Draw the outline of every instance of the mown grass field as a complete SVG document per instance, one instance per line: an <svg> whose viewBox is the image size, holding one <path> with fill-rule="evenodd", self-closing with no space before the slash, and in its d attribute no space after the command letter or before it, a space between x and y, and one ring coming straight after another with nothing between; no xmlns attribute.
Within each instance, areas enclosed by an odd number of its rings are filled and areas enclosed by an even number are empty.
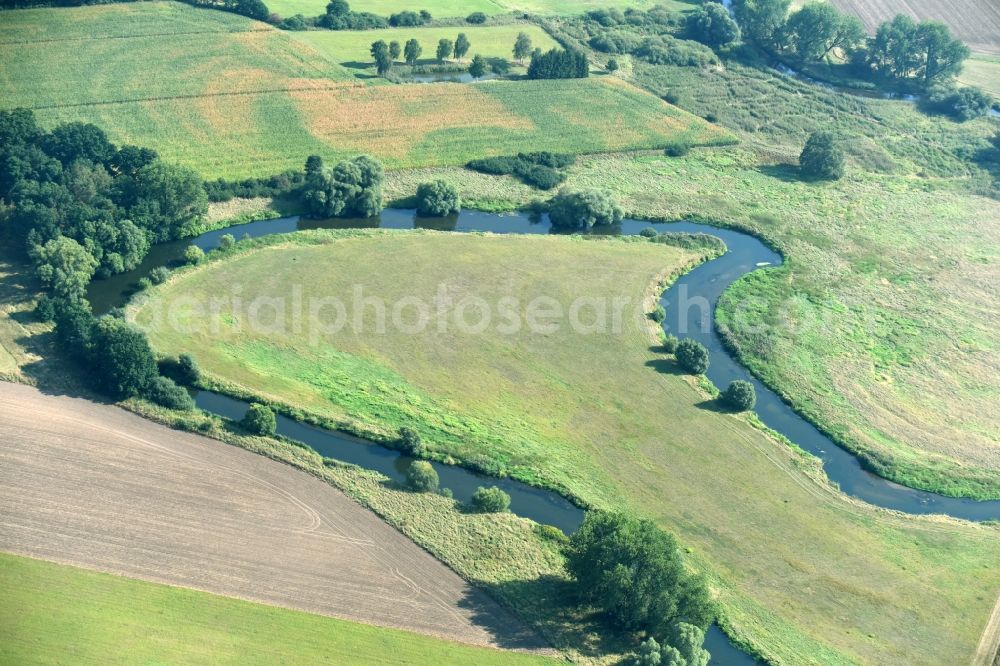
<svg viewBox="0 0 1000 666"><path fill-rule="evenodd" d="M521 654L467 646L408 632L365 625L307 613L218 596L198 591L135 580L0 552L0 621L0 661L7 663L141 664L158 663L232 663L251 664L340 662L382 664L390 654L394 663L408 664L457 663L506 664L551 664L552 660Z"/></svg>
<svg viewBox="0 0 1000 666"><path fill-rule="evenodd" d="M228 14L225 31L188 35L192 16L204 16L216 29L218 12L162 3L139 3L122 12L99 6L72 11L76 20L67 22L66 35L78 36L91 24L96 34L127 34L131 29L148 30L156 17L163 32L175 35L111 39L61 39L58 27L33 44L6 44L0 78L5 88L4 107L30 106L45 126L68 121L91 121L103 127L114 141L154 147L167 159L190 165L207 178L262 176L301 166L306 155L319 154L331 159L369 152L392 168L464 163L471 158L529 150L584 152L654 147L685 137L698 144L725 140L723 131L617 79L489 83L475 86L441 85L363 87L344 70L307 45L262 24L242 19L245 31L235 33ZM38 26L42 9L6 12L9 42L19 25Z"/></svg>
<svg viewBox="0 0 1000 666"><path fill-rule="evenodd" d="M735 417L715 411L694 383L651 349L650 325L633 309L620 334L577 335L564 327L550 334L463 334L456 331L408 334L391 327L386 335L355 333L350 327L312 347L303 336L237 331L237 318L223 306L220 332L190 334L158 326L149 333L160 352L191 351L210 374L275 400L336 420L366 423L387 434L404 424L417 428L439 455L489 457L513 475L562 486L595 505L636 510L678 534L694 563L714 580L729 624L765 653L786 663L961 664L973 653L1000 586L996 529L920 519L898 519L849 502L813 478L815 464ZM567 304L577 296L626 297L637 307L654 279L684 262L684 252L643 242L408 233L318 233L272 241L184 272L151 293L153 300L133 314L146 323L155 305L179 296L215 297L241 284L245 304L258 295L289 296L292 285L301 285L302 294L349 297L355 285L392 303L406 295L431 300L442 283L458 298L474 294L491 302L511 294L524 302L541 293Z"/></svg>
<svg viewBox="0 0 1000 666"><path fill-rule="evenodd" d="M962 72L958 78L963 85L978 86L991 94L996 102L1000 104L1000 57L996 56L976 55L965 62Z"/></svg>
<svg viewBox="0 0 1000 666"><path fill-rule="evenodd" d="M351 31L310 31L294 33L295 37L305 42L334 62L342 65L353 71L361 71L371 75L375 73L374 64L370 52L370 45L377 40L396 41L403 45L410 39L417 39L424 49L418 64L437 64L435 53L439 39L445 38L454 41L459 33L465 33L471 44L469 52L461 62L453 59L449 62L467 64L476 53L488 58L502 58L512 62L513 58L512 49L519 32L528 33L533 45L546 51L558 45L544 30L533 24L514 23L494 26L486 26L395 28L383 30Z"/></svg>

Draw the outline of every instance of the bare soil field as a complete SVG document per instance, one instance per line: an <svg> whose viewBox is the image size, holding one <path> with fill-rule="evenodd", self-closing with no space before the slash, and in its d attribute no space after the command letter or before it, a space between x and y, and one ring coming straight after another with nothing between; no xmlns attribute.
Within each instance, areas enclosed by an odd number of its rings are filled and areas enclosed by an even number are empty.
<svg viewBox="0 0 1000 666"><path fill-rule="evenodd" d="M546 652L544 643L492 600L364 508L320 480L267 458L212 440L162 427L115 407L64 396L48 396L29 386L0 383L0 550L377 625L405 629L465 643Z"/></svg>
<svg viewBox="0 0 1000 666"><path fill-rule="evenodd" d="M901 13L920 20L935 19L943 22L975 52L990 54L1000 54L1000 0L831 0L832 4L843 11L854 13L862 18L869 32L874 32L879 24Z"/></svg>

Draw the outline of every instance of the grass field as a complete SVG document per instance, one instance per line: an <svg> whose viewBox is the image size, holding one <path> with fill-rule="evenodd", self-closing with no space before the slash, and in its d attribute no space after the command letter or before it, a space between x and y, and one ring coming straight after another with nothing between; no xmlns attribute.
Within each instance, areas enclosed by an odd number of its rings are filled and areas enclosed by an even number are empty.
<svg viewBox="0 0 1000 666"><path fill-rule="evenodd" d="M958 79L963 85L977 86L987 91L993 96L996 103L1000 103L1000 57L981 55L976 55L965 62L962 72Z"/></svg>
<svg viewBox="0 0 1000 666"><path fill-rule="evenodd" d="M305 156L318 153L330 159L368 152L393 168L462 163L479 156L540 149L570 152L586 152L662 146L682 136L697 143L724 140L725 132L617 79L489 83L480 85L363 86L307 44L242 18L246 31L186 34L192 16L204 16L214 26L220 13L161 3L136 3L123 13L99 6L76 10L19 10L5 13L8 35L16 34L19 25L38 26L41 12L76 12L66 33L78 36L89 23L97 34L148 27L158 17L167 36L4 44L0 80L6 90L3 107L31 106L44 125L76 120L99 123L114 141L154 147L166 158L190 165L207 178L262 176L301 166ZM132 56L137 47L150 55L145 61ZM57 39L61 32L53 28L42 39Z"/></svg>
<svg viewBox="0 0 1000 666"><path fill-rule="evenodd" d="M809 477L815 465L737 418L706 408L704 395L650 348L650 328L639 316L626 316L622 334L577 336L563 328L549 335L447 332L356 334L349 328L312 347L300 336L236 331L237 318L223 306L219 333L186 333L155 326L150 337L160 351L190 350L209 373L276 400L337 420L365 422L390 433L402 423L418 428L438 453L459 457L488 456L513 475L562 486L596 505L635 509L677 532L695 562L716 581L727 618L737 632L783 663L961 664L973 653L1000 586L995 530L893 517L854 505ZM244 304L258 295L287 296L292 284L302 285L304 299L317 294L347 296L356 284L392 303L405 295L431 299L443 283L457 295L477 295L491 302L506 294L525 301L542 293L564 304L579 295L627 298L636 307L655 278L684 260L681 251L641 242L357 232L350 234L313 233L272 243L183 273L151 293L153 300L136 314L146 322L156 304L175 297L217 295L241 284Z"/></svg>
<svg viewBox="0 0 1000 666"><path fill-rule="evenodd" d="M854 13L862 18L869 32L873 33L881 22L892 19L897 14L907 14L918 20L938 20L948 25L953 33L960 38L974 50L983 53L1000 54L1000 6L994 2L979 0L831 0L832 4L843 11Z"/></svg>
<svg viewBox="0 0 1000 666"><path fill-rule="evenodd" d="M464 33L472 45L463 62L467 63L476 54L489 58L503 58L509 61L513 59L512 48L519 33L524 32L531 38L533 46L548 50L558 45L545 31L533 24L515 24L493 26L396 28L383 30L355 31L311 31L294 33L295 37L305 42L334 62L342 65L354 71L362 71L370 75L375 74L374 65L369 50L372 43L377 40L396 41L403 45L411 38L418 40L424 49L419 64L436 63L435 50L440 39L446 38L454 41L458 33Z"/></svg>
<svg viewBox="0 0 1000 666"><path fill-rule="evenodd" d="M249 664L346 662L362 664L383 664L387 654L399 664L464 663L491 664L546 664L555 662L544 658L462 645L402 631L375 627L287 609L257 604L187 589L134 580L58 564L0 553L0 589L4 598L0 608L0 661L7 663L141 664L158 663L234 663Z"/></svg>
<svg viewBox="0 0 1000 666"><path fill-rule="evenodd" d="M694 4L680 0L666 0L659 2L650 0L426 0L415 4L404 0L356 0L350 4L353 11L366 11L382 16L404 11L417 11L425 9L435 18L465 17L477 11L492 15L514 12L527 12L539 14L572 15L595 9L614 7L624 9L630 7L646 9L658 5L664 5L671 9L682 10L693 8ZM299 13L305 16L315 16L324 13L326 0L271 0L266 4L270 10L284 17Z"/></svg>

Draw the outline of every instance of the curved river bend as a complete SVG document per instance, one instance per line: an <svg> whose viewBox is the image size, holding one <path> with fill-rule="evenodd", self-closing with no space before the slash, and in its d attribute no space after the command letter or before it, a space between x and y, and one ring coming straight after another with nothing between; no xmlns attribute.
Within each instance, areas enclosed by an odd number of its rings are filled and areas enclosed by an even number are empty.
<svg viewBox="0 0 1000 666"><path fill-rule="evenodd" d="M682 337L692 337L708 347L710 358L709 379L722 388L735 378L752 382L757 392L757 413L765 424L820 459L827 474L846 493L874 505L914 514L940 513L976 521L1000 518L1000 501L978 501L948 497L906 488L864 470L857 459L793 411L782 399L753 376L728 353L715 330L713 316L719 297L734 280L758 268L780 265L782 257L749 234L697 223L680 222L656 225L659 230L710 234L723 240L729 250L722 256L699 266L678 279L660 299L668 314L663 328ZM501 215L471 211L446 219L419 219L412 210L386 209L378 219L311 221L294 217L254 222L202 234L197 237L155 246L138 269L90 284L88 296L97 314L125 304L139 280L154 267L179 263L186 246L194 244L207 251L215 248L224 234L257 237L309 229L373 227L405 229L424 227L446 231L533 234L550 234L549 221L524 214ZM479 485L498 485L511 495L512 512L572 533L582 521L583 511L558 494L511 480L486 477L460 467L435 464L443 487L451 488L458 501L467 501ZM278 434L305 443L322 455L378 471L395 480L402 480L409 459L397 451L279 416ZM735 648L715 625L707 633L706 646L713 655L712 664L737 665L757 663L753 658ZM195 395L201 409L232 419L240 419L249 405L245 402L204 390ZM594 233L633 235L652 225L648 222L627 219L620 225Z"/></svg>

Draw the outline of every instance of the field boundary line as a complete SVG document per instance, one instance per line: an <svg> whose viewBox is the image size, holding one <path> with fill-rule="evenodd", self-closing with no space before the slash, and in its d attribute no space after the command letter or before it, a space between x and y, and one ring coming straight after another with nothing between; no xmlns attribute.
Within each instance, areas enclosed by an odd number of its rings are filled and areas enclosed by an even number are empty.
<svg viewBox="0 0 1000 666"><path fill-rule="evenodd" d="M227 34L241 34L259 32L270 32L269 28L260 28L244 30L209 30L135 34L125 35L110 35L55 38L48 38L28 40L0 41L0 46L40 44L82 41L101 41L111 39L117 39L121 40L154 37L166 37L196 35Z"/></svg>
<svg viewBox="0 0 1000 666"><path fill-rule="evenodd" d="M999 595L987 622L973 658L970 666L993 666L1000 657L1000 597Z"/></svg>

